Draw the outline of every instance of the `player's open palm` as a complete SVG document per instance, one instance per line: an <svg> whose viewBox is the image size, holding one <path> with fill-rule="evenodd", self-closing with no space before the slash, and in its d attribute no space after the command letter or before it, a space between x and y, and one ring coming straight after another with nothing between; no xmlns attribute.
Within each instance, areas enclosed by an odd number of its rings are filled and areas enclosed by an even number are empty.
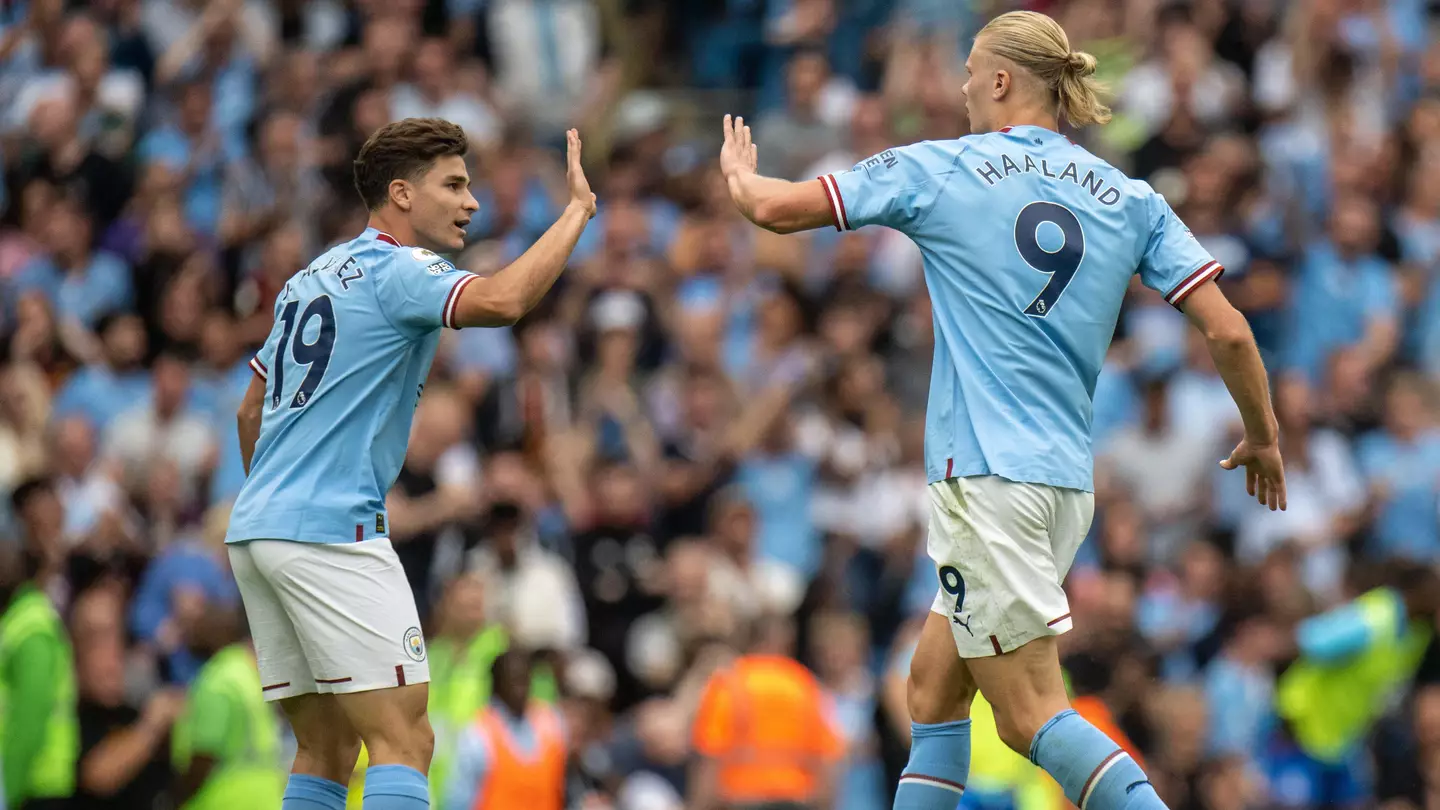
<svg viewBox="0 0 1440 810"><path fill-rule="evenodd" d="M756 173L758 164L758 148L752 141L750 129L744 122L743 117L733 118L727 114L723 122L723 142L720 155L721 173L728 177L737 173Z"/></svg>
<svg viewBox="0 0 1440 810"><path fill-rule="evenodd" d="M1219 462L1222 468L1232 470L1241 467L1245 468L1247 492L1272 511L1286 509L1286 495L1283 460L1277 443L1261 445L1252 443L1247 439L1242 439L1228 458Z"/></svg>
<svg viewBox="0 0 1440 810"><path fill-rule="evenodd" d="M593 217L596 213L597 199L591 189L581 163L581 142L578 130L572 129L567 132L567 183L572 201L578 203Z"/></svg>

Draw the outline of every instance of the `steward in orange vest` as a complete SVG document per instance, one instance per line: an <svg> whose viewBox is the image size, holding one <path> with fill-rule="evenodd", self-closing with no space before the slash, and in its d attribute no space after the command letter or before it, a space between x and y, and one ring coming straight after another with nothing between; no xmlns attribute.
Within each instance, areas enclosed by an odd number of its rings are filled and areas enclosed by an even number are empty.
<svg viewBox="0 0 1440 810"><path fill-rule="evenodd" d="M830 698L813 674L793 658L758 650L740 658L715 673L705 687L693 725L692 744L700 759L692 775L691 806L696 810L767 808L793 808L803 810L828 804L837 765L844 753L844 744L834 721Z"/></svg>
<svg viewBox="0 0 1440 810"><path fill-rule="evenodd" d="M443 795L442 810L563 810L567 759L567 741L559 712L546 704L529 701L532 663L529 653L512 650L497 656L491 669L493 699L461 736Z"/></svg>

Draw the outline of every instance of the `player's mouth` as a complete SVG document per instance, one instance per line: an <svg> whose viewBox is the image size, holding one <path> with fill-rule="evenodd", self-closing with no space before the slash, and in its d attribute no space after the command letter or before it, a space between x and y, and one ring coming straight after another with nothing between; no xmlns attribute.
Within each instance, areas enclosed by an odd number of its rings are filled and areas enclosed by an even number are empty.
<svg viewBox="0 0 1440 810"><path fill-rule="evenodd" d="M467 228L471 221L470 217L463 217L455 220L453 224L463 232Z"/></svg>

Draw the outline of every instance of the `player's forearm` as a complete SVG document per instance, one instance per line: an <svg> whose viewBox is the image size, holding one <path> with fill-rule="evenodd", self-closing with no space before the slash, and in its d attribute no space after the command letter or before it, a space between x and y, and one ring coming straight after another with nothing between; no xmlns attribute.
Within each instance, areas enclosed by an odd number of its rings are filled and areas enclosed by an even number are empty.
<svg viewBox="0 0 1440 810"><path fill-rule="evenodd" d="M240 406L237 410L237 430L244 471L248 477L250 471L254 452L261 428L262 412L265 396L266 381L258 376L253 376Z"/></svg>
<svg viewBox="0 0 1440 810"><path fill-rule="evenodd" d="M775 203L792 183L785 180L766 177L750 172L733 172L726 177L727 184L732 200L740 212L753 223L763 228L781 233L788 232L783 229Z"/></svg>
<svg viewBox="0 0 1440 810"><path fill-rule="evenodd" d="M260 415L257 407L252 414L243 406L237 417L237 427L244 471L248 477L250 471L255 448L260 430Z"/></svg>
<svg viewBox="0 0 1440 810"><path fill-rule="evenodd" d="M456 308L456 322L460 327L509 325L535 307L553 285L566 265L591 216L585 206L572 202L557 221L524 254L492 277L467 285Z"/></svg>
<svg viewBox="0 0 1440 810"><path fill-rule="evenodd" d="M1218 371L1241 414L1246 436L1252 444L1273 444L1278 438L1278 427L1272 408L1266 372L1252 333L1242 319L1238 327L1219 334L1206 334L1207 345Z"/></svg>
<svg viewBox="0 0 1440 810"><path fill-rule="evenodd" d="M745 217L758 226L779 234L787 234L834 225L835 220L831 205L819 180L797 183L775 178L765 177L751 172L737 171L727 175L727 184L733 202Z"/></svg>

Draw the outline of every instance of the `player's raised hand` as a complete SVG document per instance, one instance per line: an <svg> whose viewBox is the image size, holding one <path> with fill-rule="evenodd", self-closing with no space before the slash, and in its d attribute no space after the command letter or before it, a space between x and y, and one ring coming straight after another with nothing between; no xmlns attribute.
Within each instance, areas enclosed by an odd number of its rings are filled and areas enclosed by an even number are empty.
<svg viewBox="0 0 1440 810"><path fill-rule="evenodd" d="M728 114L723 118L723 142L720 155L721 172L727 177L739 173L756 173L758 164L758 148L752 141L750 129L744 122L743 117L734 117Z"/></svg>
<svg viewBox="0 0 1440 810"><path fill-rule="evenodd" d="M1263 445L1251 444L1248 439L1242 439L1228 458L1219 462L1222 468L1232 470L1243 466L1245 470L1247 492L1272 511L1286 509L1286 495L1283 460L1277 443Z"/></svg>
<svg viewBox="0 0 1440 810"><path fill-rule="evenodd" d="M592 192L581 163L581 142L578 130L570 129L567 133L567 183L572 201L582 206L592 218L596 214L597 196Z"/></svg>

